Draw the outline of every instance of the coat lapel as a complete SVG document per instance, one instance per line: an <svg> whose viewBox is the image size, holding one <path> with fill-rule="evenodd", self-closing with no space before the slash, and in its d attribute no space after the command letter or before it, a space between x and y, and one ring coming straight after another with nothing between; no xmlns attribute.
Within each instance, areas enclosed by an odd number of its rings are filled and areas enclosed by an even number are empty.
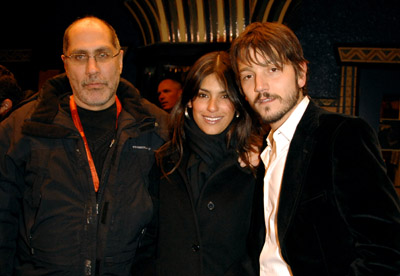
<svg viewBox="0 0 400 276"><path fill-rule="evenodd" d="M297 127L289 148L288 154L283 175L279 202L278 217L278 233L280 244L282 245L291 222L296 212L301 196L304 185L304 180L310 161L310 157L314 148L314 133L318 126L319 109L311 100L304 114Z"/></svg>

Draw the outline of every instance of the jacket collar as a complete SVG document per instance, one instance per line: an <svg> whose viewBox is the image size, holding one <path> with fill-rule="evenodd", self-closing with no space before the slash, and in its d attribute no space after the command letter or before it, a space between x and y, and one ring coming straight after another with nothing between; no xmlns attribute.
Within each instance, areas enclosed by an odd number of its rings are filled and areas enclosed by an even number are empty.
<svg viewBox="0 0 400 276"><path fill-rule="evenodd" d="M67 136L71 133L70 129L62 126L53 124L55 117L60 111L60 99L64 96L72 94L72 90L70 86L69 81L65 73L64 73L46 81L39 93L36 106L29 120L25 121L22 130L24 134L42 137L51 137L58 138ZM119 85L117 89L117 94L125 111L131 114L137 121L141 121L146 117L150 117L150 115L146 109L142 106L140 94L136 88L127 81L121 78Z"/></svg>

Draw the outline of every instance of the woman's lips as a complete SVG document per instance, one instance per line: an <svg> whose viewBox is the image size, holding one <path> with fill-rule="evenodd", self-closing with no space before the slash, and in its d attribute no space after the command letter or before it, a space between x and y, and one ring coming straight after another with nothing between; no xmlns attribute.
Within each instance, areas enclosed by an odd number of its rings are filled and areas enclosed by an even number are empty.
<svg viewBox="0 0 400 276"><path fill-rule="evenodd" d="M207 123L211 124L215 124L219 122L223 117L221 116L215 117L203 116L203 117Z"/></svg>

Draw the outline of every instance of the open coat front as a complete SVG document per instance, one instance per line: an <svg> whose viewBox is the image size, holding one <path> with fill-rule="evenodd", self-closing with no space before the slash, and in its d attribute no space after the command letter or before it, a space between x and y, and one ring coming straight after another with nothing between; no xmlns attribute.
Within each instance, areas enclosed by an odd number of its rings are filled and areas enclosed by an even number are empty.
<svg viewBox="0 0 400 276"><path fill-rule="evenodd" d="M359 119L326 112L311 102L308 107L296 130L290 146L284 171L278 209L278 234L283 258L290 266L295 276L328 275L336 276L353 275L400 275L400 204L393 185L387 176L384 163L375 133L365 122ZM257 263L265 238L265 228L263 202L263 183L264 168L260 169L255 196L255 217L257 222L252 227L254 262Z"/></svg>

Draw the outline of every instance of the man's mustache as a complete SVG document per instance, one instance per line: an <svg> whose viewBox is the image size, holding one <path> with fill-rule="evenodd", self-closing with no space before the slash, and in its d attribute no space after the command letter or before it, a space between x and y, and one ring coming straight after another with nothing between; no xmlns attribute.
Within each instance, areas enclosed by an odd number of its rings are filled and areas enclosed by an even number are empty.
<svg viewBox="0 0 400 276"><path fill-rule="evenodd" d="M85 80L81 82L82 86L86 86L92 84L107 84L107 82L106 81L98 80Z"/></svg>
<svg viewBox="0 0 400 276"><path fill-rule="evenodd" d="M259 93L257 98L259 99L259 98L263 97L267 98L272 96L270 93L266 92L261 92L263 93Z"/></svg>
<svg viewBox="0 0 400 276"><path fill-rule="evenodd" d="M282 98L280 96L272 94L268 92L260 92L256 98L255 97L254 104L261 100L263 98L278 99Z"/></svg>

